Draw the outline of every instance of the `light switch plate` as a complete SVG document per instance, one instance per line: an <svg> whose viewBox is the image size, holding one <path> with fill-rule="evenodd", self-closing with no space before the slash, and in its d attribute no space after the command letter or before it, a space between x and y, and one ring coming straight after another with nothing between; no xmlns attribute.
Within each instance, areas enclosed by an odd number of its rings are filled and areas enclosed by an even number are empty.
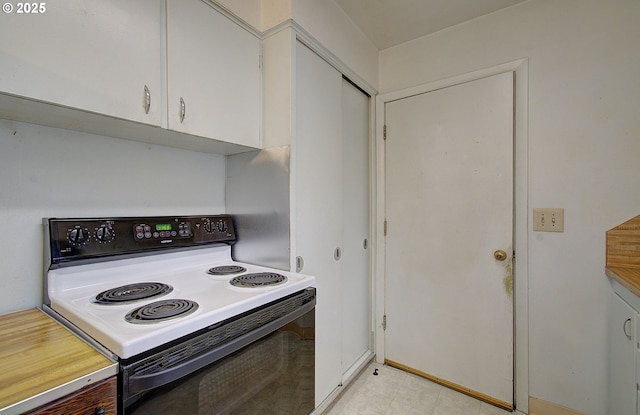
<svg viewBox="0 0 640 415"><path fill-rule="evenodd" d="M533 231L556 232L564 232L564 208L533 208Z"/></svg>

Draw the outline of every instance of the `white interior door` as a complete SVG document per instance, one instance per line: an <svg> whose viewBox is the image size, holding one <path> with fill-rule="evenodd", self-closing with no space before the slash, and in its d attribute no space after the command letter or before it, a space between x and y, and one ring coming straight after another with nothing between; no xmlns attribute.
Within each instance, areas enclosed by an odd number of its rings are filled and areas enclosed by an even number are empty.
<svg viewBox="0 0 640 415"><path fill-rule="evenodd" d="M342 374L348 373L364 354L370 351L371 326L370 319L371 311L370 300L371 296L368 261L369 193L369 97L343 78L342 83L342 159L343 167L342 190L343 195L342 262Z"/></svg>
<svg viewBox="0 0 640 415"><path fill-rule="evenodd" d="M387 323L385 334L385 359L498 405L509 407L513 404L513 305L512 282L513 222L513 73L505 73L387 103L385 109L386 139L386 215L388 230L386 239L385 308ZM495 251L504 251L507 257L503 260L494 258Z"/></svg>

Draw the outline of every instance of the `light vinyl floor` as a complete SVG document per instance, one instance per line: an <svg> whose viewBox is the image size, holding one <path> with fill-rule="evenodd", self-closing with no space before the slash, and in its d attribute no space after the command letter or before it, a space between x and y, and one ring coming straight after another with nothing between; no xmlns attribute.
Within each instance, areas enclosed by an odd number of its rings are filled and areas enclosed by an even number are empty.
<svg viewBox="0 0 640 415"><path fill-rule="evenodd" d="M376 363L371 363L347 388L339 398L322 415L507 415L511 413L412 374L391 367ZM373 375L374 369L378 369L378 376Z"/></svg>

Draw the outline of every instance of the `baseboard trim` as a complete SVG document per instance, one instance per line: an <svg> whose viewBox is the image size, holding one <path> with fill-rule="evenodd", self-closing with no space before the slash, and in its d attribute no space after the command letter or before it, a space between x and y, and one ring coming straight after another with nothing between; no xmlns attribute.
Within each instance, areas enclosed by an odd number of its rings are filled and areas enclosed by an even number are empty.
<svg viewBox="0 0 640 415"><path fill-rule="evenodd" d="M529 415L586 415L585 413L581 412L562 406L549 402L530 396L529 399Z"/></svg>
<svg viewBox="0 0 640 415"><path fill-rule="evenodd" d="M505 410L513 411L513 405L484 394L465 387L418 370L397 362L385 359L385 364L397 368L424 378L469 396Z"/></svg>

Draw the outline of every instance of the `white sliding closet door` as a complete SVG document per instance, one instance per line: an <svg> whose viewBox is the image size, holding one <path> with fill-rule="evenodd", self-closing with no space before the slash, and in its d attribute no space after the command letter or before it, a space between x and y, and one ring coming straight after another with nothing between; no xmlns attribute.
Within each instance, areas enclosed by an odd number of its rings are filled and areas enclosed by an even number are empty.
<svg viewBox="0 0 640 415"><path fill-rule="evenodd" d="M292 144L292 204L293 254L303 266L301 272L315 276L317 281L316 334L316 405L321 404L343 381L343 376L370 353L371 314L368 264L369 192L369 97L344 79L341 73L304 45L297 43L296 50L295 136Z"/></svg>
<svg viewBox="0 0 640 415"><path fill-rule="evenodd" d="M294 187L294 203L295 255L304 261L303 273L316 276L317 282L316 331L316 405L326 398L341 382L341 329L340 262L334 258L336 249L340 248L342 236L342 191L340 186L342 177L341 106L341 74L308 48L298 43L296 50L296 135L292 148L292 183Z"/></svg>
<svg viewBox="0 0 640 415"><path fill-rule="evenodd" d="M370 351L371 327L370 319L371 313L371 298L369 272L369 234L369 97L344 78L342 84L342 148L343 176L342 180L343 192L343 226L342 293L342 373L348 372L359 359Z"/></svg>

